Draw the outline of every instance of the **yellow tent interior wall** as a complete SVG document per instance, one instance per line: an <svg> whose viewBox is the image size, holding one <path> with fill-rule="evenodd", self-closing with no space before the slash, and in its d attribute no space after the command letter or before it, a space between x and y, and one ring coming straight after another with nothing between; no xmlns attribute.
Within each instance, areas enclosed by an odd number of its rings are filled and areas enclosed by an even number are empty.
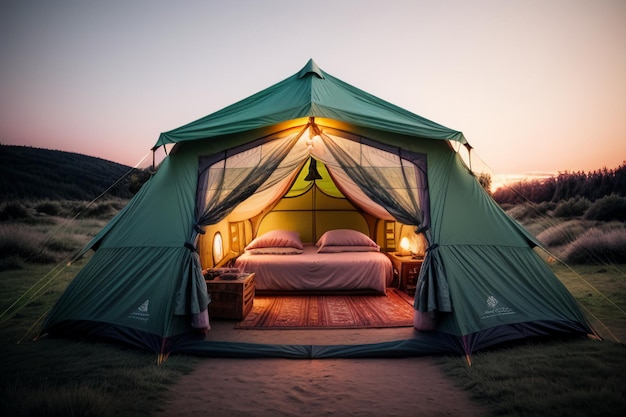
<svg viewBox="0 0 626 417"><path fill-rule="evenodd" d="M290 190L274 205L256 219L234 222L228 217L219 223L206 228L206 233L200 237L198 247L203 268L222 266L231 259L242 253L245 247L254 237L259 236L271 230L281 229L299 232L303 243L315 243L325 231L336 229L349 229L358 230L369 236L380 245L383 250L395 248L402 225L396 222L385 222L359 210L342 195L333 182L323 164L317 161L317 169L323 179L308 182L305 178L309 171L310 160L303 167ZM216 258L213 248L213 242L217 232L222 236L223 256Z"/></svg>

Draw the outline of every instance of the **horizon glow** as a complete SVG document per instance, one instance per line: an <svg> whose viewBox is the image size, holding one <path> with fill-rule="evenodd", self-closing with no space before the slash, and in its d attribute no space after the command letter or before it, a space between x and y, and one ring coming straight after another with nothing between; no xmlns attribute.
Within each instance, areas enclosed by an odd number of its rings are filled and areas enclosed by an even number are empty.
<svg viewBox="0 0 626 417"><path fill-rule="evenodd" d="M333 12L316 15L310 29L303 29L302 16L311 16L310 5L279 0L264 2L244 1L233 4L189 0L175 4L162 1L118 1L91 3L62 0L51 2L14 2L4 5L0 20L0 95L0 142L80 153L134 166L147 155L161 132L177 128L262 90L297 72L311 57L325 71L346 82L405 109L463 133L493 177L536 172L592 171L620 166L626 159L626 47L626 1L563 0L516 2L486 0L474 2L372 1L316 2L317 10Z"/></svg>

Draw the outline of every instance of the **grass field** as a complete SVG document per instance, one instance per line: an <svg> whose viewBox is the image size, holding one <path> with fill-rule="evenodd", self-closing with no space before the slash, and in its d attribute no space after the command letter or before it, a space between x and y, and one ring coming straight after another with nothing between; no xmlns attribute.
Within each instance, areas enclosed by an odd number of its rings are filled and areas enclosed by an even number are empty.
<svg viewBox="0 0 626 417"><path fill-rule="evenodd" d="M19 263L22 269L6 269L0 272L0 386L0 414L4 416L150 416L162 407L164 399L163 393L183 375L190 372L201 359L182 355L173 355L163 364L157 367L155 354L113 345L44 338L34 342L40 321L76 273L86 261L87 257L68 267L45 263ZM519 344L473 354L471 368L462 357L440 357L441 367L457 384L490 409L495 416L621 416L626 408L626 348L622 342L626 339L626 265L577 265L574 269L558 264L552 264L552 268L585 310L595 328L605 340L548 341ZM82 225L73 225L68 233L83 243L102 222L87 218ZM35 226L40 231L44 226L38 222Z"/></svg>
<svg viewBox="0 0 626 417"><path fill-rule="evenodd" d="M50 284L40 283L44 287L35 301L24 300L26 305L11 318L3 317L0 326L0 351L2 398L0 402L1 415L90 416L144 416L156 412L163 404L163 393L183 375L191 371L201 358L175 355L158 367L155 354L112 345L45 338L35 342L36 325L84 261L62 270ZM470 368L463 357L440 357L442 368L457 384L499 416L589 416L593 415L618 416L626 409L626 347L608 337L606 341L588 340L535 342L475 353ZM588 285L565 269L572 292L590 312L612 326L610 331L617 336L625 333L626 319L608 305L604 297L591 294ZM43 277L49 276L49 265L34 265L21 270L0 272L2 310ZM589 267L584 276L586 280L615 296L623 305L625 276Z"/></svg>
<svg viewBox="0 0 626 417"><path fill-rule="evenodd" d="M553 270L579 303L597 332L604 340L586 339L570 341L552 340L536 341L475 353L472 358L472 367L465 366L463 358L443 358L442 363L443 370L461 387L470 392L477 401L487 405L496 416L581 416L622 416L626 408L626 314L626 265L579 265L572 267L560 264L552 264Z"/></svg>

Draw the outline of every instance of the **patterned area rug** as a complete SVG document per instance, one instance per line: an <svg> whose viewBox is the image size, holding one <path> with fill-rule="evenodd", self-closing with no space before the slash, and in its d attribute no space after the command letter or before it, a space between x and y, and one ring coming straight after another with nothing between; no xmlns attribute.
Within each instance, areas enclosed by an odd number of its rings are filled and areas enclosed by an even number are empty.
<svg viewBox="0 0 626 417"><path fill-rule="evenodd" d="M394 289L389 289L386 295L295 295L259 296L255 297L252 309L245 319L234 326L238 329L309 329L331 328L335 329L360 328L407 327L413 326L413 298Z"/></svg>

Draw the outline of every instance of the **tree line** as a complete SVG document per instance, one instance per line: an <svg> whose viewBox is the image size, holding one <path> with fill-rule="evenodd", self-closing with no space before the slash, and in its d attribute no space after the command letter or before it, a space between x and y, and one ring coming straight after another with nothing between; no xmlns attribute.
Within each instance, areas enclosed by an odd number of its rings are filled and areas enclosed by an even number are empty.
<svg viewBox="0 0 626 417"><path fill-rule="evenodd" d="M496 190L492 195L495 201L500 204L516 204L528 202L536 203L555 202L576 198L583 198L593 202L610 195L626 197L626 161L615 169L604 168L590 172L579 171L575 172L561 172L556 176L544 179L526 180L514 183Z"/></svg>

